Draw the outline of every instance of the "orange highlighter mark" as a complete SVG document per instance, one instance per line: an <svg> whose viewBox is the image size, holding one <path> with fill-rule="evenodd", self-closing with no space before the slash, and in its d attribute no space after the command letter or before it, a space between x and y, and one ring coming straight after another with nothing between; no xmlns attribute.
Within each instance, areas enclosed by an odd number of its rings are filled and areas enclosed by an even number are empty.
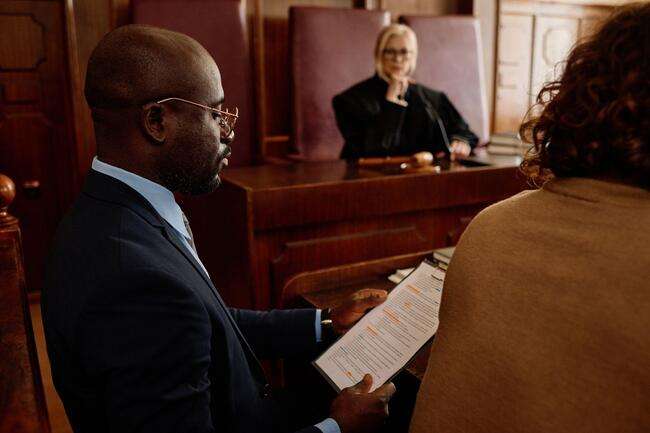
<svg viewBox="0 0 650 433"><path fill-rule="evenodd" d="M400 323L400 321L396 314L391 310L388 308L384 308L384 312L389 318L389 319L395 323Z"/></svg>
<svg viewBox="0 0 650 433"><path fill-rule="evenodd" d="M407 286L413 293L417 294L421 294L421 290L416 287L412 285L408 284Z"/></svg>

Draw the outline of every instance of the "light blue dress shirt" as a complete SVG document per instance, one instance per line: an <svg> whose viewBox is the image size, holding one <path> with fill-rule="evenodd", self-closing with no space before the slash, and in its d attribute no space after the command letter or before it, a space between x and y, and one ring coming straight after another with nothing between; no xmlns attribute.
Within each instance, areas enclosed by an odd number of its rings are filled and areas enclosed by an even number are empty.
<svg viewBox="0 0 650 433"><path fill-rule="evenodd" d="M96 156L92 163L92 169L106 175L114 178L126 184L143 196L153 207L160 216L176 230L183 242L185 247L189 250L208 276L209 276L196 251L191 246L190 241L191 237L183 221L183 214L181 209L175 200L173 193L166 188L154 182L133 173L112 165L102 162Z"/></svg>
<svg viewBox="0 0 650 433"><path fill-rule="evenodd" d="M152 181L128 171L101 161L95 156L92 163L92 169L96 171L121 181L142 195L153 207L159 215L177 231L185 246L191 253L209 278L208 273L195 250L191 246L190 241L191 237L183 221L183 214L181 208L176 202L173 193L166 188ZM341 433L337 422L330 417L315 425L322 433ZM319 343L322 339L321 320L321 310L316 310L315 331L316 339Z"/></svg>

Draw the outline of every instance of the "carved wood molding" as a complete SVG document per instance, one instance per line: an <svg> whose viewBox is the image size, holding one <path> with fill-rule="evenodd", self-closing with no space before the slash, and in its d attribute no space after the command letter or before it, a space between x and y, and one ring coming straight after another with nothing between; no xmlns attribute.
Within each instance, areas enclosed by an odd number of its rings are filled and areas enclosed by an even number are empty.
<svg viewBox="0 0 650 433"><path fill-rule="evenodd" d="M347 290L350 285L364 286L371 280L373 284L367 287L381 288L381 284L386 284L387 288L393 287L394 283L389 282L386 277L391 274L397 269L411 267L425 258L431 256L432 249L419 252L399 255L383 258L363 261L299 273L289 278L282 291L286 299L297 301L293 304L283 305L287 308L297 307L304 304L298 300L302 297L318 308L335 305L349 294ZM338 299L333 299L334 292L342 296ZM325 302L321 303L324 298L328 298Z"/></svg>
<svg viewBox="0 0 650 433"><path fill-rule="evenodd" d="M281 289L292 276L302 272L315 270L314 263L319 263L319 268L329 267L366 260L392 256L410 251L425 250L428 246L427 238L415 226L410 225L404 227L376 230L342 236L338 236L310 239L285 243L282 251L271 263L271 270L273 286L272 291L272 302L276 305L281 305L291 301L286 293L281 293ZM338 254L333 253L338 250Z"/></svg>
<svg viewBox="0 0 650 433"><path fill-rule="evenodd" d="M533 0L540 3L550 3L563 4L583 6L607 6L611 7L620 6L632 2L632 0Z"/></svg>
<svg viewBox="0 0 650 433"><path fill-rule="evenodd" d="M0 71L31 71L37 69L39 65L46 61L45 49L46 45L45 34L46 36L46 26L36 18L33 14L13 13L0 13L0 21L8 21L12 19L19 20L30 19L35 28L28 34L32 35L34 40L38 39L40 42L40 46L34 47L21 46L21 50L15 50L30 55L29 59L18 59L9 54L14 48L3 46L2 41L14 47L18 42L9 36L10 33L13 29L6 23L0 26L0 54L5 54L0 56ZM3 36L2 31L4 27L8 33L7 36ZM10 66L2 66L7 64ZM24 63L19 61L24 60Z"/></svg>
<svg viewBox="0 0 650 433"><path fill-rule="evenodd" d="M25 279L21 235L17 219L8 213L8 209L15 197L15 183L8 177L0 173L0 334L2 341L2 349L0 353L0 387L2 394L0 401L0 431L23 433L50 433L50 429L34 337L25 287Z"/></svg>

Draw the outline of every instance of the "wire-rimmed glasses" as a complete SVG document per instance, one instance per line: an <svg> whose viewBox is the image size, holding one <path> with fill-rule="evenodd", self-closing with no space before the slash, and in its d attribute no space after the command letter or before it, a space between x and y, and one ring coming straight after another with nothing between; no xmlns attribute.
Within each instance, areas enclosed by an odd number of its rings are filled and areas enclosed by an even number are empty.
<svg viewBox="0 0 650 433"><path fill-rule="evenodd" d="M177 101L196 106L202 108L218 115L218 120L220 128L220 135L222 140L229 142L234 138L234 129L238 116L238 109L236 106L232 113L226 107L225 111L184 99L176 97L170 97L154 102L158 104L162 104L171 101Z"/></svg>
<svg viewBox="0 0 650 433"><path fill-rule="evenodd" d="M405 49L401 49L385 48L382 52L382 54L386 57L391 59L396 60L400 57L404 59L409 59L413 53L413 51L411 50Z"/></svg>

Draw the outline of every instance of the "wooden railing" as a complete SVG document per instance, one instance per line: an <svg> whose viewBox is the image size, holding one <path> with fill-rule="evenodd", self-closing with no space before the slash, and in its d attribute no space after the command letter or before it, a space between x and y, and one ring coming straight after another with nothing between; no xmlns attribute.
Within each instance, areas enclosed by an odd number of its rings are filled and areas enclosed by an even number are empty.
<svg viewBox="0 0 650 433"><path fill-rule="evenodd" d="M15 196L15 184L6 176L0 174L0 433L49 433L50 429L38 362L25 286L20 229L17 219L7 211Z"/></svg>

